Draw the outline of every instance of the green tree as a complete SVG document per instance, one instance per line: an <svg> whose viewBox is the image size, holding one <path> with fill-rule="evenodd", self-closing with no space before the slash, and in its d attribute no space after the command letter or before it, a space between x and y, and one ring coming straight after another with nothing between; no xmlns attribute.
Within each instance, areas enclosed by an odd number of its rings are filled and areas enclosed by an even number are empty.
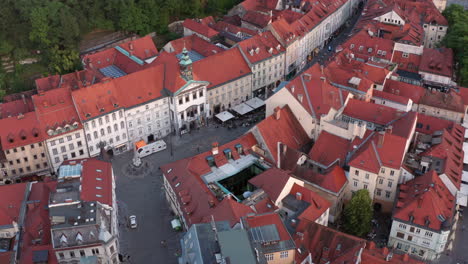
<svg viewBox="0 0 468 264"><path fill-rule="evenodd" d="M30 19L32 27L31 31L29 35L30 40L38 44L39 48L43 48L47 47L50 43L50 39L48 38L49 30L50 30L48 20L48 12L45 8L41 7L37 7L32 10L30 15Z"/></svg>
<svg viewBox="0 0 468 264"><path fill-rule="evenodd" d="M60 49L57 45L50 49L49 60L49 70L54 73L61 74L71 71L77 68L79 64L79 55L78 51L71 49Z"/></svg>
<svg viewBox="0 0 468 264"><path fill-rule="evenodd" d="M453 49L455 53L455 58L458 64L458 81L460 85L464 86L468 86L468 49L466 48L468 45L468 11L464 10L462 6L458 5L451 5L444 10L443 14L447 19L449 23L449 28L447 33L442 43L444 45L448 47Z"/></svg>
<svg viewBox="0 0 468 264"><path fill-rule="evenodd" d="M356 192L353 196L350 202L345 206L344 215L344 221L345 219L344 227L346 231L354 235L359 236L363 236L371 231L371 221L373 216L372 201L370 197L367 189L363 189Z"/></svg>

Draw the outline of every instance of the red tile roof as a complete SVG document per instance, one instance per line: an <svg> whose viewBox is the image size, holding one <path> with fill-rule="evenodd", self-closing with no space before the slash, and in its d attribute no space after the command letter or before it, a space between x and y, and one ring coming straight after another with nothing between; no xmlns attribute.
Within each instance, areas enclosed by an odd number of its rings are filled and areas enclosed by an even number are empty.
<svg viewBox="0 0 468 264"><path fill-rule="evenodd" d="M0 127L9 129L0 129L1 149L6 150L14 148L44 141L45 133L40 130L40 125L36 116L36 112L30 112L23 115L16 117L12 117L0 119Z"/></svg>
<svg viewBox="0 0 468 264"><path fill-rule="evenodd" d="M185 19L182 25L183 25L184 28L187 28L197 33L210 39L215 36L219 34L219 32L213 29L206 24L200 23L192 19Z"/></svg>
<svg viewBox="0 0 468 264"><path fill-rule="evenodd" d="M294 235L295 244L298 249L302 249L296 254L296 263L301 263L307 256L311 255L313 263L357 263L359 250L365 247L366 241L363 239L349 235L313 222L301 221Z"/></svg>
<svg viewBox="0 0 468 264"><path fill-rule="evenodd" d="M434 171L430 171L425 174L414 179L400 186L400 190L393 218L407 222L411 222L418 225L428 227L434 230L440 230L443 228L450 228L452 223L455 207L455 198L450 192L439 177Z"/></svg>
<svg viewBox="0 0 468 264"><path fill-rule="evenodd" d="M278 213L266 213L268 214L264 214L244 217L243 219L247 224L249 228L253 228L258 227L270 225L275 225L279 235L280 241L285 241L292 240L292 239Z"/></svg>
<svg viewBox="0 0 468 264"><path fill-rule="evenodd" d="M151 36L148 35L143 37L132 40L118 45L119 47L123 49L142 60L157 56L158 52L157 48L154 43Z"/></svg>
<svg viewBox="0 0 468 264"><path fill-rule="evenodd" d="M420 105L425 105L456 112L463 113L465 112L465 106L462 98L459 94L451 89L448 93L433 91L426 90L424 95L420 101Z"/></svg>
<svg viewBox="0 0 468 264"><path fill-rule="evenodd" d="M347 182L344 170L338 165L333 166L326 171L322 174L314 172L314 171L306 166L302 166L298 165L298 161L304 154L298 151L291 148L286 148L286 151L283 151L281 157L281 169L291 171L294 176L300 179L319 186L332 192L337 193L341 190Z"/></svg>
<svg viewBox="0 0 468 264"><path fill-rule="evenodd" d="M401 255L386 247L382 248L377 248L374 242L371 241L366 244L366 248L363 251L361 255L361 264L389 264L387 263L394 264L424 264L424 262L411 258L407 253ZM391 254L391 258L386 258Z"/></svg>
<svg viewBox="0 0 468 264"><path fill-rule="evenodd" d="M277 151L278 141L290 147L296 149L300 149L304 145L310 141L310 140L303 128L290 109L288 105L283 106L285 107L275 109L275 113L265 119L256 126L266 144L266 146L276 162L278 158ZM279 119L275 118L279 115Z"/></svg>
<svg viewBox="0 0 468 264"><path fill-rule="evenodd" d="M343 47L347 48L355 54L355 56L363 58L367 61L372 57L385 60L390 61L392 56L394 43L392 40L385 39L377 37L370 36L369 33L362 29L359 33L355 34L342 45ZM384 51L385 55L381 53Z"/></svg>
<svg viewBox="0 0 468 264"><path fill-rule="evenodd" d="M27 185L26 183L21 183L17 184L7 185L0 186L0 194L2 198L0 200L0 226L5 226L12 225L12 221L18 222L19 220L20 211L24 196Z"/></svg>
<svg viewBox="0 0 468 264"><path fill-rule="evenodd" d="M410 84L404 82L400 82L395 80L389 79L387 79L385 83L383 91L387 93L390 93L399 96L405 97L412 100L415 104L419 104L420 101L425 94L427 90L423 87Z"/></svg>
<svg viewBox="0 0 468 264"><path fill-rule="evenodd" d="M257 34L256 30L252 30L247 28L240 27L240 24L238 25L233 24L228 22L229 21L223 20L225 21L219 21L217 22L213 25L211 27L220 32L227 32L235 35L239 34L243 34L249 36L253 36ZM240 17L239 20L240 22Z"/></svg>
<svg viewBox="0 0 468 264"><path fill-rule="evenodd" d="M39 182L33 184L28 198L29 204L27 210L25 221L23 227L23 231L21 247L20 263L25 264L33 263L33 255L35 251L46 250L49 252L48 257L48 263L54 264L58 263L52 248L51 239L49 214L47 208L48 205L50 192L55 190L57 182L55 180L50 182Z"/></svg>
<svg viewBox="0 0 468 264"><path fill-rule="evenodd" d="M238 43L238 46L242 51L248 61L252 64L262 61L282 53L286 51L284 48L276 39L270 31L266 31L250 38L242 41ZM258 47L258 53L256 52Z"/></svg>
<svg viewBox="0 0 468 264"><path fill-rule="evenodd" d="M275 32L275 35L284 46L288 46L295 41L298 37L295 33L295 31L293 27L283 18L278 18L278 19L270 24L271 25L271 29Z"/></svg>
<svg viewBox="0 0 468 264"><path fill-rule="evenodd" d="M326 77L321 72L319 64L315 64L306 70L300 75L293 79L289 83L285 88L288 89L292 96L296 98L296 99L312 117L319 119L322 115L326 115L331 108L338 109L342 107L348 95L348 92L340 89L330 84Z"/></svg>
<svg viewBox="0 0 468 264"><path fill-rule="evenodd" d="M290 191L290 194L295 195L298 193L301 193L303 202L304 201L310 204L298 217L301 220L307 221L314 222L326 212L330 207L330 202L318 194L311 190L294 183Z"/></svg>
<svg viewBox="0 0 468 264"><path fill-rule="evenodd" d="M401 116L403 112L397 110L393 108L389 107L368 102L362 101L355 99L350 99L347 104L343 111L343 115L364 121L369 122L380 125L385 125Z"/></svg>
<svg viewBox="0 0 468 264"><path fill-rule="evenodd" d="M248 206L243 204L236 201L230 196L229 196L224 199L213 209L211 213L203 218L203 222L208 223L212 221L212 216L214 219L214 221L229 221L231 227L240 222L240 218L255 212Z"/></svg>
<svg viewBox="0 0 468 264"><path fill-rule="evenodd" d="M289 173L281 169L276 168L272 168L265 171L260 174L249 180L249 182L256 187L263 189L270 199L275 203L279 196L283 190L290 177Z"/></svg>
<svg viewBox="0 0 468 264"><path fill-rule="evenodd" d="M36 111L36 114L39 121L42 132L45 138L55 137L48 135L47 131L51 129L54 130L60 127L64 129L68 128L65 133L78 129L82 127L79 117L72 100L71 91L69 88L59 88L51 90L39 94L32 97ZM76 123L76 127L72 126Z"/></svg>
<svg viewBox="0 0 468 264"><path fill-rule="evenodd" d="M273 18L269 15L259 12L252 11L248 10L241 18L241 20L253 25L258 28L262 29L266 27L267 25L271 23L272 19Z"/></svg>
<svg viewBox="0 0 468 264"><path fill-rule="evenodd" d="M140 71L122 77L101 82L92 86L74 91L72 93L76 108L81 120L85 120L99 116L119 109L123 107L131 107L161 97L162 95L164 75L164 66L160 65L156 65ZM129 87L138 87L138 89L134 89L132 93L128 93Z"/></svg>
<svg viewBox="0 0 468 264"><path fill-rule="evenodd" d="M225 51L203 59L193 63L193 72L195 80L206 81L210 83L207 88L209 89L226 83L252 73L249 66L238 49L230 49ZM213 74L215 72L218 74Z"/></svg>
<svg viewBox="0 0 468 264"><path fill-rule="evenodd" d="M461 185L463 166L464 153L463 148L464 137L465 129L459 125L456 125L449 131L445 129L442 131L442 135L440 137L441 142L432 146L424 152L419 155L421 156L432 157L436 158L445 162L443 169L440 173L445 173L455 186L459 189Z"/></svg>
<svg viewBox="0 0 468 264"><path fill-rule="evenodd" d="M192 157L180 160L164 165L160 167L166 179L176 194L178 202L183 212L183 216L189 227L193 224L202 222L204 217L209 216L219 203L215 195L208 188L201 178L202 174L203 175L212 171L206 159L206 158L213 155L210 150ZM224 155L223 151L228 148L235 152L235 144L242 144L244 153L250 153L251 147L258 144L251 132L235 140L223 145L219 147L219 155Z"/></svg>
<svg viewBox="0 0 468 264"><path fill-rule="evenodd" d="M452 49L448 48L442 48L436 49L424 48L424 49L419 68L419 72L425 72L437 75L445 76L451 78L453 77L453 53Z"/></svg>
<svg viewBox="0 0 468 264"><path fill-rule="evenodd" d="M0 119L5 118L11 116L16 116L20 114L23 114L34 111L34 106L32 102L31 97L26 97L25 95L24 99L17 100L6 102L1 103L0 106Z"/></svg>
<svg viewBox="0 0 468 264"><path fill-rule="evenodd" d="M373 97L383 99L397 103L401 104L406 105L409 103L409 98L403 96L397 95L390 93L385 92L376 90L374 90L373 93Z"/></svg>
<svg viewBox="0 0 468 264"><path fill-rule="evenodd" d="M418 73L421 62L422 56L413 53L409 53L408 52L407 57L403 57L403 52L401 51L395 51L393 55L392 62L396 63L398 65L398 69L401 70L407 71L409 72Z"/></svg>
<svg viewBox="0 0 468 264"><path fill-rule="evenodd" d="M81 192L80 196L81 200L89 202L97 201L103 204L107 204L108 206L113 207L113 201L112 192L113 188L112 171L112 167L111 163L99 160L94 158L90 158L81 162L83 166L81 176Z"/></svg>
<svg viewBox="0 0 468 264"><path fill-rule="evenodd" d="M181 53L184 47L188 50L192 50L195 51L203 56L207 57L224 51L225 50L203 39L196 35L192 35L186 37L180 38L169 42L173 49L176 54Z"/></svg>
<svg viewBox="0 0 468 264"><path fill-rule="evenodd" d="M332 134L326 131L322 131L309 153L310 159L323 165L328 167L329 166L338 159L339 159L338 165L343 166L345 163L345 159L348 151L350 147L350 140L345 139Z"/></svg>
<svg viewBox="0 0 468 264"><path fill-rule="evenodd" d="M442 130L445 129L450 129L456 124L452 121L446 120L431 116L419 113L418 112L418 117L417 122L416 131L420 133L427 134L432 134L436 131Z"/></svg>
<svg viewBox="0 0 468 264"><path fill-rule="evenodd" d="M400 169L405 155L406 139L388 132L373 132L371 133L366 133L362 142L355 142L358 141L362 141L359 139L355 139L352 144L353 146L357 146L356 151L350 160L349 165L353 167L357 168L377 174L382 166L396 169Z"/></svg>

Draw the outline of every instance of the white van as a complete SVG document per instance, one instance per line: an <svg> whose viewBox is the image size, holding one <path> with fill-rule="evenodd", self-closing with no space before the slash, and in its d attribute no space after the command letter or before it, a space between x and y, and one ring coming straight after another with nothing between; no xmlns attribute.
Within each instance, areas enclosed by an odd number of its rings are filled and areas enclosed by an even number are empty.
<svg viewBox="0 0 468 264"><path fill-rule="evenodd" d="M161 151L167 148L166 144L163 140L159 140L148 144L144 141L143 140L135 143L136 150L140 158L142 158L154 153Z"/></svg>

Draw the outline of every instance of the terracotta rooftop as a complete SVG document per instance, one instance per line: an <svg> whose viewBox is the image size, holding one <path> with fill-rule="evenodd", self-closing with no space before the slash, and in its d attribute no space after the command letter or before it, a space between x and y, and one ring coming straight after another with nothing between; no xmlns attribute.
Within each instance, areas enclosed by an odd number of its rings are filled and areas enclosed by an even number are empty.
<svg viewBox="0 0 468 264"><path fill-rule="evenodd" d="M39 121L42 132L45 138L55 137L55 134L48 135L48 131L51 130L55 131L60 128L63 132L60 133L67 133L82 127L79 117L74 105L71 94L71 90L68 88L56 88L33 96L33 100L37 117Z"/></svg>
<svg viewBox="0 0 468 264"><path fill-rule="evenodd" d="M392 102L401 104L406 105L409 103L409 98L403 96L397 95L390 93L385 92L376 90L374 90L373 93L373 97L383 99L388 101L392 101Z"/></svg>
<svg viewBox="0 0 468 264"><path fill-rule="evenodd" d="M23 227L23 231L21 245L20 264L28 264L33 263L33 256L36 251L48 251L48 263L53 264L58 263L51 244L50 221L48 209L49 196L51 191L54 191L57 183L56 181L52 181L48 182L38 182L33 184L28 199L28 206L25 221Z"/></svg>
<svg viewBox="0 0 468 264"><path fill-rule="evenodd" d="M301 220L307 221L314 222L320 218L324 212L325 213L330 207L330 202L318 194L311 190L299 185L295 183L290 190L290 194L296 196L297 192L301 194L301 199L310 205L297 217Z"/></svg>
<svg viewBox="0 0 468 264"><path fill-rule="evenodd" d="M465 108L463 100L459 93L457 93L451 89L448 93L433 91L426 90L425 95L421 98L420 103L421 105L425 105L456 112L463 113L465 112Z"/></svg>
<svg viewBox="0 0 468 264"><path fill-rule="evenodd" d="M322 131L313 146L309 153L310 159L323 165L327 167L329 166L338 159L339 160L338 164L342 167L345 163L346 156L350 148L351 141L337 136L330 133L326 131Z"/></svg>
<svg viewBox="0 0 468 264"><path fill-rule="evenodd" d="M282 152L281 157L281 169L289 171L296 177L311 184L314 184L335 193L339 193L347 182L344 170L338 165L333 166L327 170L322 173L317 173L307 166L298 165L298 161L304 154L294 149L286 147L286 150Z"/></svg>
<svg viewBox="0 0 468 264"><path fill-rule="evenodd" d="M252 11L248 10L241 19L241 20L253 25L258 28L262 29L266 27L267 25L271 23L272 19L273 18L269 15L259 12Z"/></svg>
<svg viewBox="0 0 468 264"><path fill-rule="evenodd" d="M393 94L397 96L401 96L412 100L415 104L419 104L421 99L425 95L426 91L427 90L423 87L410 84L404 82L400 82L395 80L389 79L387 79L385 83L383 91L387 93Z"/></svg>
<svg viewBox="0 0 468 264"><path fill-rule="evenodd" d="M290 109L288 105L286 105L282 108L276 108L275 113L266 118L256 126L259 132L274 160L277 161L278 157L278 142L285 144L294 149L299 149L309 142L310 140L303 128Z"/></svg>
<svg viewBox="0 0 468 264"><path fill-rule="evenodd" d="M295 261L300 264L307 256L311 255L313 263L353 263L357 262L360 249L364 248L366 244L366 240L346 234L313 222L301 221L297 229L297 233L293 235L298 250Z"/></svg>
<svg viewBox="0 0 468 264"><path fill-rule="evenodd" d="M260 33L248 39L242 41L238 43L238 47L242 50L242 52L248 61L252 64L256 63L277 55L286 51L284 48L276 39L270 31L265 31L267 32Z"/></svg>
<svg viewBox="0 0 468 264"><path fill-rule="evenodd" d="M206 159L209 156L214 156L210 150L192 157L180 160L164 165L160 168L168 182L176 194L178 202L181 206L183 214L188 226L197 223L203 222L204 217L209 216L219 204L219 202L214 194L206 185L200 177L212 171ZM257 144L253 134L249 133L235 140L221 146L219 146L219 155L224 155L223 151L228 148L233 151L237 151L235 147L239 143L243 148L243 153L251 153L251 147Z"/></svg>
<svg viewBox="0 0 468 264"><path fill-rule="evenodd" d="M385 39L369 35L369 33L364 30L361 30L346 41L342 46L348 49L354 53L356 57L359 57L367 61L372 57L379 59L390 61L392 56L394 43L392 40Z"/></svg>
<svg viewBox="0 0 468 264"><path fill-rule="evenodd" d="M402 112L390 107L385 106L363 101L355 99L350 99L347 104L343 111L343 115L356 119L380 125L385 125L401 116Z"/></svg>
<svg viewBox="0 0 468 264"><path fill-rule="evenodd" d="M419 69L420 72L425 72L437 75L445 76L451 78L453 77L453 53L452 49L446 48L432 49L428 48L424 48Z"/></svg>
<svg viewBox="0 0 468 264"><path fill-rule="evenodd" d="M249 180L249 183L255 186L255 187L263 189L270 199L275 203L279 197L290 177L289 173L281 169L276 168L272 168L265 171L260 174Z"/></svg>
<svg viewBox="0 0 468 264"><path fill-rule="evenodd" d="M248 206L243 204L236 201L230 196L229 196L224 199L214 208L210 214L204 217L202 221L208 223L212 221L212 216L214 219L214 221L229 221L231 227L240 222L240 218L255 212Z"/></svg>
<svg viewBox="0 0 468 264"><path fill-rule="evenodd" d="M45 133L40 129L40 125L35 112L30 112L23 115L20 115L16 117L12 117L0 119L0 127L7 128L9 129L1 129L0 132L1 148L5 150L37 143L44 141Z"/></svg>
<svg viewBox="0 0 468 264"><path fill-rule="evenodd" d="M349 166L350 166L374 173L378 174L381 167L383 166L399 170L405 155L406 139L388 132L372 132L366 134L362 140L358 139L355 139L352 144L356 148L349 162Z"/></svg>
<svg viewBox="0 0 468 264"><path fill-rule="evenodd" d="M160 65L156 65L140 71L119 78L107 80L89 87L73 91L72 95L76 108L81 120L85 120L118 110L124 107L131 107L158 98L162 97L164 74L164 66ZM132 87L138 87L138 89L134 89L132 93L128 93L128 89Z"/></svg>
<svg viewBox="0 0 468 264"><path fill-rule="evenodd" d="M302 74L291 80L285 88L288 89L291 94L304 108L312 117L319 119L322 115L326 115L331 108L340 109L348 96L349 92L339 89L331 84L330 83L325 75L321 73L320 65L315 64L303 72Z"/></svg>
<svg viewBox="0 0 468 264"><path fill-rule="evenodd" d="M196 52L205 57L207 57L224 51L225 50L203 39L196 35L191 35L171 41L169 43L174 51L171 50L170 52L174 52L177 54L182 53L184 46L188 51L192 50Z"/></svg>
<svg viewBox="0 0 468 264"><path fill-rule="evenodd" d="M283 241L292 240L292 239L281 219L278 213L267 213L265 214L249 216L244 217L242 220L246 222L248 226L248 228L252 228L264 226L269 225L275 225L279 235L279 241Z"/></svg>
<svg viewBox="0 0 468 264"><path fill-rule="evenodd" d="M0 206L0 226L8 226L13 224L13 221L18 222L19 220L21 205L23 201L25 192L27 185L26 183L18 183L20 184L6 185L0 186L0 192L3 198L1 199Z"/></svg>
<svg viewBox="0 0 468 264"><path fill-rule="evenodd" d="M209 27L209 24L205 24L200 22L198 22L192 19L185 19L183 23L183 27L187 28L201 35L211 39L213 37L219 34L219 32Z"/></svg>
<svg viewBox="0 0 468 264"><path fill-rule="evenodd" d="M377 248L374 242L371 241L366 244L366 248L363 251L361 255L361 264L389 264L387 263L394 264L423 264L425 263L412 258L407 254L401 255L386 247L382 248ZM386 258L391 254L391 258Z"/></svg>
<svg viewBox="0 0 468 264"><path fill-rule="evenodd" d="M436 231L443 229L450 228L452 223L455 207L455 198L450 192L439 177L434 171L430 171L425 174L414 179L400 186L399 196L397 200L393 217L395 219L406 222L429 228Z"/></svg>

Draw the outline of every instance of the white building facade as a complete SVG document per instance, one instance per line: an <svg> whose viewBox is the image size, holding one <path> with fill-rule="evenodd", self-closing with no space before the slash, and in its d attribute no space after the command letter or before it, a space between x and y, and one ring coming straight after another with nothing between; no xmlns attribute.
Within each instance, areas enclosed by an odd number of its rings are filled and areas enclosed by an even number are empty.
<svg viewBox="0 0 468 264"><path fill-rule="evenodd" d="M129 147L127 135L127 129L124 109L119 109L112 112L106 113L100 116L91 119L85 120L83 122L85 130L89 154L91 157L99 155L101 146L103 146L106 151L113 154L118 154L127 151Z"/></svg>
<svg viewBox="0 0 468 264"><path fill-rule="evenodd" d="M128 129L128 139L131 144L141 140L148 142L160 139L171 133L171 122L169 114L169 100L168 96L163 98L160 98L129 108L125 110L126 121Z"/></svg>

